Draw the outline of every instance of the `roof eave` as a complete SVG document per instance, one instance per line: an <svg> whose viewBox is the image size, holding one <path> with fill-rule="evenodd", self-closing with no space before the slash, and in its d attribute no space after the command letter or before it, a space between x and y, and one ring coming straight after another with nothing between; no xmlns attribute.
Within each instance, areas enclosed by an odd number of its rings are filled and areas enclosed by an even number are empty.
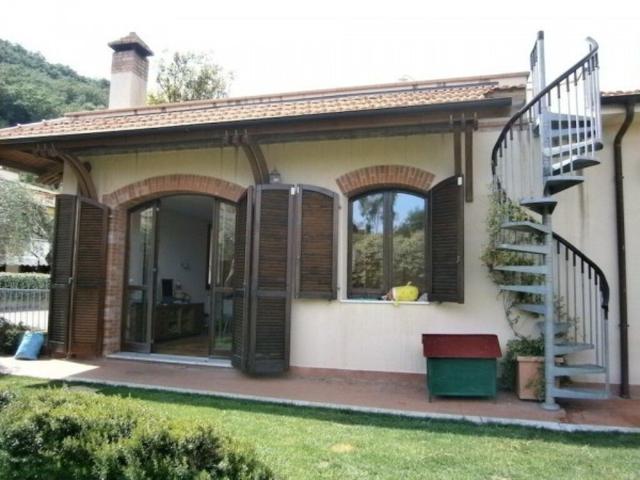
<svg viewBox="0 0 640 480"><path fill-rule="evenodd" d="M448 111L454 112L471 109L478 110L508 108L512 107L513 99L509 96L477 100L414 106L336 112L319 114L255 119L224 122L215 122L142 128L48 135L19 137L0 139L0 145L9 145L16 146L36 143L75 140L100 139L113 137L150 134L157 133L216 129L243 128L274 124L310 122L318 120L325 120L366 116L390 116L407 114L411 113L415 114Z"/></svg>

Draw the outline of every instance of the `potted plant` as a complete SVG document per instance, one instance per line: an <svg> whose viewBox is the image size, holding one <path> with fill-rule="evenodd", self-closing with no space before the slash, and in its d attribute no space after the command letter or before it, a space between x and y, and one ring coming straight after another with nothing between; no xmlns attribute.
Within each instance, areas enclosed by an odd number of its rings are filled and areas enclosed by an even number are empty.
<svg viewBox="0 0 640 480"><path fill-rule="evenodd" d="M544 337L531 338L525 337L519 337L507 342L507 352L503 360L501 381L503 388L515 391L520 400L534 400L539 401L543 399L545 394L544 355ZM556 364L563 363L564 359L556 356Z"/></svg>

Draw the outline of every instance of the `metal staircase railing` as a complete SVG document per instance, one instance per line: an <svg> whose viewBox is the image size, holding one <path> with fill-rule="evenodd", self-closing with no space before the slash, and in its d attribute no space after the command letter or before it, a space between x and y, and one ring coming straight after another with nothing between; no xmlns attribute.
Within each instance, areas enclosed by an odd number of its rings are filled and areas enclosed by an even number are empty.
<svg viewBox="0 0 640 480"><path fill-rule="evenodd" d="M500 289L516 297L516 307L528 313L544 316L543 333L545 340L545 408L556 409L555 397L578 398L604 398L608 396L608 284L600 268L577 248L553 232L551 219L557 201L553 195L584 182L583 169L600 164L594 153L602 148L599 82L598 44L589 38L589 53L549 84L545 84L544 53L544 39L541 31L531 54L531 83L532 97L504 126L492 151L493 194L503 215L498 248L506 252L504 264L495 267L504 272L508 282ZM604 374L604 390L592 390L560 388L557 381L559 376ZM556 356L568 355L564 364L556 366Z"/></svg>

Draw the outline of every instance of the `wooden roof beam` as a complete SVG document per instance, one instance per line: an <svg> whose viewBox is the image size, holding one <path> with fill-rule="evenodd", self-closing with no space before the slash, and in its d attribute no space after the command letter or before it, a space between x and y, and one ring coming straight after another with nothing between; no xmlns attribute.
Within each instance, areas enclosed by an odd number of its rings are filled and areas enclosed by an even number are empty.
<svg viewBox="0 0 640 480"><path fill-rule="evenodd" d="M78 188L82 196L84 196L95 201L98 201L97 190L89 171L88 164L83 164L77 157L65 151L57 149L53 144L39 146L38 150L50 158L56 158L69 165L74 172L78 181Z"/></svg>

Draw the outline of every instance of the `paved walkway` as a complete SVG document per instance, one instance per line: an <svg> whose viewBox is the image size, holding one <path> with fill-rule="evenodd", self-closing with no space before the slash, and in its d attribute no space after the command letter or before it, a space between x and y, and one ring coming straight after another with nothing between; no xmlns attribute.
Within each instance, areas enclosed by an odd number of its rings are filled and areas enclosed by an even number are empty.
<svg viewBox="0 0 640 480"><path fill-rule="evenodd" d="M562 403L563 409L557 412L545 412L537 403L520 401L511 393L500 393L497 400L439 398L429 403L426 395L423 377L418 375L376 374L361 372L346 375L319 371L296 369L284 377L272 378L254 378L246 376L234 369L206 366L165 364L105 358L91 361L45 360L30 362L4 357L0 359L0 373L73 381L102 383L195 392L206 394L310 405L377 411L381 410L415 416L445 417L462 415L473 421L511 423L545 422L543 426L559 429L577 429L578 424L640 428L640 400L566 401Z"/></svg>

